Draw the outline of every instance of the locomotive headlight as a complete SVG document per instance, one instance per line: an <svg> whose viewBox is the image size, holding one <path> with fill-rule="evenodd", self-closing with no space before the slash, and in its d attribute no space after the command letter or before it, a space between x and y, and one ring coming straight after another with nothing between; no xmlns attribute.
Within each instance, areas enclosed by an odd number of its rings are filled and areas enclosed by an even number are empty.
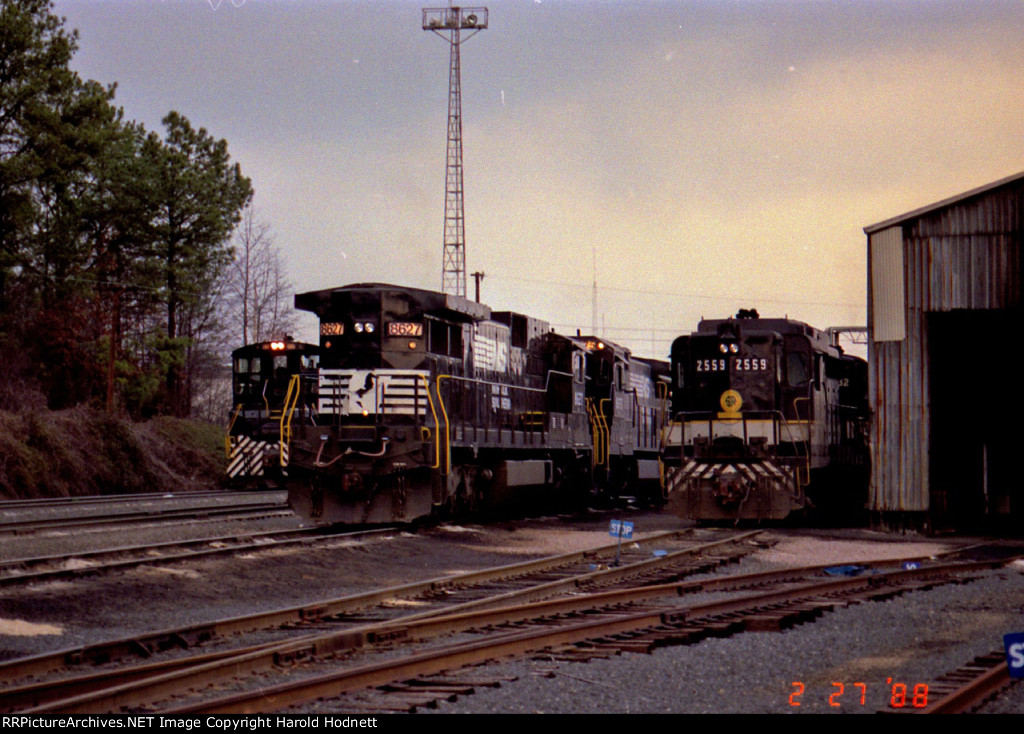
<svg viewBox="0 0 1024 734"><path fill-rule="evenodd" d="M724 343L720 343L719 347L722 354L727 353L729 350L728 346Z"/></svg>
<svg viewBox="0 0 1024 734"><path fill-rule="evenodd" d="M734 343L733 343L729 345L729 351L734 354L738 353L739 349L738 350L738 345Z"/></svg>
<svg viewBox="0 0 1024 734"><path fill-rule="evenodd" d="M375 330L375 325L371 322L367 322L365 325L365 329L367 333L373 333Z"/></svg>
<svg viewBox="0 0 1024 734"><path fill-rule="evenodd" d="M356 333L361 333L363 332L363 324L358 322L356 323L355 323L353 327Z"/></svg>

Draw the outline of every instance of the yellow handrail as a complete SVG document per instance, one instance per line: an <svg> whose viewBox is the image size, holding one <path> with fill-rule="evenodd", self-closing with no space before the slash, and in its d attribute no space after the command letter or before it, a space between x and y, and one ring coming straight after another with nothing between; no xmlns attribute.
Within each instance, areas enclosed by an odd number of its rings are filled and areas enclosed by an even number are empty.
<svg viewBox="0 0 1024 734"><path fill-rule="evenodd" d="M610 428L605 417L604 408L605 403L610 403L612 399L606 398L601 400L599 404L598 417L604 436L603 446L604 444L604 454L602 464L608 467L610 451Z"/></svg>
<svg viewBox="0 0 1024 734"><path fill-rule="evenodd" d="M225 446L226 458L230 460L232 457L233 444L231 431L236 420L242 408L242 404L238 404L235 409L228 426L225 438Z"/></svg>
<svg viewBox="0 0 1024 734"><path fill-rule="evenodd" d="M285 453L286 446L290 444L292 430L291 421L299 399L301 374L294 374L290 379L283 405L280 420L279 454L282 467L288 464Z"/></svg>
<svg viewBox="0 0 1024 734"><path fill-rule="evenodd" d="M451 461L451 448L450 425L448 416L441 391L441 379L452 379L453 375L439 375L436 380L437 393L444 421L445 449L445 467L441 472L442 476L446 476L450 473ZM440 435L438 435L438 468L440 465Z"/></svg>
<svg viewBox="0 0 1024 734"><path fill-rule="evenodd" d="M593 466L604 466L607 462L609 451L609 434L606 422L602 413L594 404L594 398L586 398L586 404L593 434L594 451ZM603 405L609 399L603 399L599 405Z"/></svg>
<svg viewBox="0 0 1024 734"><path fill-rule="evenodd" d="M810 403L810 397L798 397L793 400L794 413L797 418L797 422L805 422L807 426L807 433L804 441L805 455L806 459L805 466L805 480L801 480L800 475L800 468L798 464L797 469L797 480L802 486L806 486L810 484L810 476L811 460L810 449L813 430L813 421L810 415L811 411L808 411L808 418L803 421L799 421L799 410L797 404L800 401L806 401Z"/></svg>
<svg viewBox="0 0 1024 734"><path fill-rule="evenodd" d="M428 402L430 406L434 422L435 432L435 462L431 468L436 469L440 467L440 433L436 410L433 399L430 393L430 387L429 383L424 375L418 375L423 382L426 389ZM438 398L442 405L442 411L444 411L444 405L440 398L440 389L438 383ZM425 426L420 430L428 430ZM446 417L446 426L447 424L447 415Z"/></svg>

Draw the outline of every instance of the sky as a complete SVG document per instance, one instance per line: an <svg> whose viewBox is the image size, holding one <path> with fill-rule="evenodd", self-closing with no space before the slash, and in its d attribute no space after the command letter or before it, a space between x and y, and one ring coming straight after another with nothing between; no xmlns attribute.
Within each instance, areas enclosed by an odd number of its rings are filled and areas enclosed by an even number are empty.
<svg viewBox="0 0 1024 734"><path fill-rule="evenodd" d="M741 308L803 320L819 328L865 324L866 226L1024 170L1024 3L996 0L491 0L488 28L461 44L467 272L484 271L481 300L496 310L513 310L546 320L562 333L593 331L649 357L666 358L673 337L694 330L700 318L725 318ZM422 27L421 8L446 6L437 0L58 0L53 9L81 34L72 66L84 78L117 84L115 103L152 131L171 109L228 143L229 153L253 182L257 215L270 226L296 293L367 281L441 290L449 45ZM307 317L297 338L316 340L316 319Z"/></svg>

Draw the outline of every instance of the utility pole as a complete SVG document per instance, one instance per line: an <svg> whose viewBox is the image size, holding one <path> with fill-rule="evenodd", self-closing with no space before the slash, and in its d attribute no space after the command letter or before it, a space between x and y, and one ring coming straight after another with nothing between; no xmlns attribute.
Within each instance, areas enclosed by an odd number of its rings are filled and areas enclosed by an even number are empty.
<svg viewBox="0 0 1024 734"><path fill-rule="evenodd" d="M466 8L451 6L447 8L423 9L422 29L433 32L450 43L450 82L449 87L443 258L442 289L444 293L465 297L466 288L462 133L460 44L488 26L488 9L484 7ZM468 32L464 37L460 36L463 30Z"/></svg>
<svg viewBox="0 0 1024 734"><path fill-rule="evenodd" d="M471 274L475 281L475 300L478 304L480 302L481 294L481 282L485 276L485 273L481 271L478 271Z"/></svg>

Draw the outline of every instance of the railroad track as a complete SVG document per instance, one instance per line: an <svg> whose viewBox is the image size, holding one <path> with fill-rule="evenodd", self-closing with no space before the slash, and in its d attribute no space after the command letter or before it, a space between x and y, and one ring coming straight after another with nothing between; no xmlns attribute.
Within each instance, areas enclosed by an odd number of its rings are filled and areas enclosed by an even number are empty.
<svg viewBox="0 0 1024 734"><path fill-rule="evenodd" d="M233 519L246 520L258 518L291 516L292 512L287 505L279 502L263 503L246 503L227 506L205 507L181 509L150 509L139 511L113 513L86 517L68 518L31 519L0 522L0 534L22 535L51 530L65 531L110 526L137 524L178 523L212 519Z"/></svg>
<svg viewBox="0 0 1024 734"><path fill-rule="evenodd" d="M674 598L703 587L701 582L629 588L543 602L415 620L397 620L391 625L362 630L371 641L394 644L396 640L436 640L428 649L409 648L409 653L341 667L335 662L318 663L299 680L276 685L259 685L243 692L165 709L169 713L253 713L300 705L322 698L333 698L332 704L344 710L348 701L337 696L376 687L389 687L396 681L419 681L429 693L429 677L496 659L547 651L557 654L604 656L610 651L646 652L670 644L690 644L712 636L724 636L748 630L782 629L800 621L807 621L836 606L881 598L956 580L956 575L992 566L988 564L953 564L929 569L901 570L862 577L804 583L705 604L680 605ZM328 655L351 651L353 636L351 629L348 634L327 636L271 651L278 665L320 659ZM482 639L450 642L450 636L474 630ZM762 585L752 575L742 579L739 586ZM248 667L254 659L234 661ZM774 573L769 584L781 582ZM712 586L724 588L725 578Z"/></svg>
<svg viewBox="0 0 1024 734"><path fill-rule="evenodd" d="M642 549L654 546L656 550L679 542L691 532L687 530L656 534L637 540L623 551L619 567L610 562L618 551L614 544L591 550L565 554L495 568L421 581L286 609L223 620L17 660L0 665L0 680L7 682L133 657L148 657L163 651L194 647L202 643L221 640L234 633L285 629L289 639L316 628L334 631L394 619L410 620L436 616L461 606L469 610L508 604L532 598L543 598L598 585L617 583L626 578L655 578L657 574L672 577L714 568L754 549L743 544L757 533L729 534L722 540L709 543L693 543L661 556ZM17 705L10 689L0 699L0 708L11 709ZM413 615L407 614L410 601L418 611ZM67 680L58 687L67 689Z"/></svg>
<svg viewBox="0 0 1024 734"><path fill-rule="evenodd" d="M58 579L70 579L146 565L166 564L255 550L277 549L293 545L307 545L344 538L350 539L361 538L395 531L394 527L346 532L338 532L326 527L309 527L290 530L257 532L111 548L56 555L0 560L0 588Z"/></svg>
<svg viewBox="0 0 1024 734"><path fill-rule="evenodd" d="M905 694L890 700L890 706L880 713L944 714L973 713L1017 681L1010 678L1005 651L997 650L986 655L978 656L970 663L942 676L924 689L924 695Z"/></svg>
<svg viewBox="0 0 1024 734"><path fill-rule="evenodd" d="M109 495L0 501L0 535L26 535L53 530L60 531L91 528L117 523L182 521L191 518L214 518L237 512L275 513L287 510L285 494L278 490L265 490L240 492L222 490L214 491L171 493L150 493L123 495Z"/></svg>
<svg viewBox="0 0 1024 734"><path fill-rule="evenodd" d="M157 664L89 681L65 681L57 694L39 688L9 688L0 703L12 710L51 698L31 712L103 712L124 708L145 710L180 691L229 682L236 685L239 675L300 664L305 683L266 687L249 693L185 705L159 704L159 710L181 713L200 711L236 712L261 710L260 705L275 710L304 701L430 675L488 659L571 645L577 654L588 644L584 654L605 654L609 646L633 650L694 641L710 634L730 634L745 629L779 628L814 616L826 608L869 598L877 598L956 579L958 575L994 564L962 564L808 583L805 576L821 572L822 567L626 588L524 603L504 593L501 602L464 601L457 606L306 635L298 639L273 642L182 661ZM678 597L695 592L729 588L744 591L741 597L713 604L680 606ZM472 630L485 632L484 639L451 642L451 635L463 635ZM451 684L465 686L468 681L448 679L445 684L420 686L431 695ZM385 649L389 660L365 660L364 653ZM409 646L413 641L438 640L430 651ZM331 656L344 656L346 663L339 672L337 661L320 662ZM81 686L102 689L67 698ZM528 625L526 629L509 632L507 625ZM316 671L324 666L332 668L330 674ZM526 595L538 593L531 586ZM396 656L395 645L404 653Z"/></svg>
<svg viewBox="0 0 1024 734"><path fill-rule="evenodd" d="M280 489L257 489L244 491L230 490L191 491L176 494L163 492L111 495L87 495L67 497L56 497L7 500L0 500L0 513L16 510L37 509L58 509L68 507L84 507L92 505L121 504L139 502L165 502L169 500L186 500L231 498L236 499L247 496L265 496L272 493L282 494Z"/></svg>

